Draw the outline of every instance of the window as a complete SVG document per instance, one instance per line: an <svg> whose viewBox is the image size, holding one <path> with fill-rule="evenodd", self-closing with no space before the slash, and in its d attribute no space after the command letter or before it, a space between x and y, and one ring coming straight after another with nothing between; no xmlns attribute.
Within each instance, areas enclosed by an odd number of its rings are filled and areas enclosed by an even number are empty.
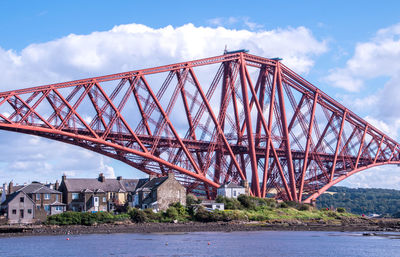
<svg viewBox="0 0 400 257"><path fill-rule="evenodd" d="M44 194L44 198L45 200L49 200L50 198L50 194Z"/></svg>
<svg viewBox="0 0 400 257"><path fill-rule="evenodd" d="M12 212L12 214L16 214L17 210L16 212L16 209L13 209Z"/></svg>
<svg viewBox="0 0 400 257"><path fill-rule="evenodd" d="M23 203L24 201L24 197L20 197L20 202Z"/></svg>
<svg viewBox="0 0 400 257"><path fill-rule="evenodd" d="M36 194L36 200L40 200L40 194Z"/></svg>
<svg viewBox="0 0 400 257"><path fill-rule="evenodd" d="M36 206L37 210L40 210L41 206L40 208L40 205L38 205Z"/></svg>
<svg viewBox="0 0 400 257"><path fill-rule="evenodd" d="M106 197L103 197L103 201L105 204L106 200Z"/></svg>
<svg viewBox="0 0 400 257"><path fill-rule="evenodd" d="M80 199L79 198L79 193L72 193L72 200Z"/></svg>
<svg viewBox="0 0 400 257"><path fill-rule="evenodd" d="M22 209L20 209L20 218L23 219L24 217L24 210Z"/></svg>
<svg viewBox="0 0 400 257"><path fill-rule="evenodd" d="M59 201L59 196L60 195L56 194L56 201Z"/></svg>
<svg viewBox="0 0 400 257"><path fill-rule="evenodd" d="M28 214L32 214L32 209L29 209L27 210Z"/></svg>
<svg viewBox="0 0 400 257"><path fill-rule="evenodd" d="M48 205L44 205L44 210L47 212L51 211L50 210L50 206Z"/></svg>
<svg viewBox="0 0 400 257"><path fill-rule="evenodd" d="M61 206L56 206L55 209L57 211L63 211L63 207Z"/></svg>
<svg viewBox="0 0 400 257"><path fill-rule="evenodd" d="M234 189L233 194L233 196L236 196L236 191Z"/></svg>

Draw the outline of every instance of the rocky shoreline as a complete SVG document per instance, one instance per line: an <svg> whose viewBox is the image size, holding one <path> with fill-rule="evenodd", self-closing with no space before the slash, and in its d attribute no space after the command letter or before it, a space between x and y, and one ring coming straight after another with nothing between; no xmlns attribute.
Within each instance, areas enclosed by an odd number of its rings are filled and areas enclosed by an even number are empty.
<svg viewBox="0 0 400 257"><path fill-rule="evenodd" d="M306 221L292 220L259 222L215 222L205 223L197 222L175 223L131 223L127 222L115 224L103 224L88 226L77 225L71 226L37 225L15 226L0 226L0 237L6 237L46 235L67 235L123 233L163 233L206 232L221 232L244 231L277 231L281 230L290 231L335 231L386 232L400 232L400 219L343 219L341 220L335 220L327 222L323 221ZM369 235L374 233L365 233Z"/></svg>

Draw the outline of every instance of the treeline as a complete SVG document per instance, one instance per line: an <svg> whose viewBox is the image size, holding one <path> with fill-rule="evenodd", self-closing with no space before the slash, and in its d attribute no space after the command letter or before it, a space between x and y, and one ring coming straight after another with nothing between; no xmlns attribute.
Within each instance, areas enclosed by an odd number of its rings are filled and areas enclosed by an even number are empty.
<svg viewBox="0 0 400 257"><path fill-rule="evenodd" d="M400 211L400 191L391 189L362 188L332 187L327 191L331 193L326 193L317 198L317 208L331 208L344 207L349 212L356 214L363 214L367 215L372 214L378 214L386 216L397 216Z"/></svg>

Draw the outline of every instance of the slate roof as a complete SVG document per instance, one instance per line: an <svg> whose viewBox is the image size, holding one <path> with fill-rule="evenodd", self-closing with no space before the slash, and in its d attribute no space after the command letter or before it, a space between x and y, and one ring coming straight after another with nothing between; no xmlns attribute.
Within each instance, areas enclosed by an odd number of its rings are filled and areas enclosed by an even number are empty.
<svg viewBox="0 0 400 257"><path fill-rule="evenodd" d="M19 191L21 191L27 194L43 193L46 194L61 194L61 192L53 189L51 189L44 185L40 183L32 183L30 184L25 186L18 190Z"/></svg>
<svg viewBox="0 0 400 257"><path fill-rule="evenodd" d="M150 180L147 178L143 178L145 179L122 179L122 184L125 188L128 191L133 192L137 189L141 187L147 182Z"/></svg>
<svg viewBox="0 0 400 257"><path fill-rule="evenodd" d="M220 188L243 188L243 186L241 186L233 182L229 181L225 183L220 186Z"/></svg>
<svg viewBox="0 0 400 257"><path fill-rule="evenodd" d="M143 184L138 190L152 190L158 188L164 181L168 179L168 176L166 176L162 177L154 178Z"/></svg>
<svg viewBox="0 0 400 257"><path fill-rule="evenodd" d="M141 185L145 183L149 179L123 179L119 180L115 179L106 179L103 183L96 178L92 179L70 178L64 180L64 185L65 183L66 189L70 192L82 192L86 191L101 192L133 192Z"/></svg>
<svg viewBox="0 0 400 257"><path fill-rule="evenodd" d="M12 189L14 192L18 191L25 186L23 185L14 185Z"/></svg>

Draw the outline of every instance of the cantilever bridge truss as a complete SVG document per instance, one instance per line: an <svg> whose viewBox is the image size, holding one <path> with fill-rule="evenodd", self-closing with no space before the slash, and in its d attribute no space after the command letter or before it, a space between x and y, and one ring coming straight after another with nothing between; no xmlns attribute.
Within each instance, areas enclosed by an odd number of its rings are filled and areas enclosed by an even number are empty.
<svg viewBox="0 0 400 257"><path fill-rule="evenodd" d="M279 60L268 59L240 52L210 58L105 76L0 93L0 129L35 135L79 146L119 160L148 174L165 175L169 172L175 172L178 179L192 192L214 198L217 186L228 181L239 182L246 179L249 183L252 195L262 197L273 195L280 199L307 202L312 201L332 185L361 170L384 164L400 164L400 149L398 143L375 128L282 64Z"/></svg>

